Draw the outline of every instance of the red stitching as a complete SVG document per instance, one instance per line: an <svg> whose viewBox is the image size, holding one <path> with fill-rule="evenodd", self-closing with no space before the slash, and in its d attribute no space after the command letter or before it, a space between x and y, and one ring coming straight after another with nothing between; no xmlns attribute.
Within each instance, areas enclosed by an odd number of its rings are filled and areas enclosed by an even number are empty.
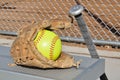
<svg viewBox="0 0 120 80"><path fill-rule="evenodd" d="M34 44L37 45L43 36L45 32L46 31L42 30L41 35L39 35L37 40L36 40ZM38 35L38 34L37 33L37 35Z"/></svg>
<svg viewBox="0 0 120 80"><path fill-rule="evenodd" d="M52 40L52 42L50 48L50 54L49 54L51 61L53 58L53 53L56 41L60 38L57 36L55 36Z"/></svg>

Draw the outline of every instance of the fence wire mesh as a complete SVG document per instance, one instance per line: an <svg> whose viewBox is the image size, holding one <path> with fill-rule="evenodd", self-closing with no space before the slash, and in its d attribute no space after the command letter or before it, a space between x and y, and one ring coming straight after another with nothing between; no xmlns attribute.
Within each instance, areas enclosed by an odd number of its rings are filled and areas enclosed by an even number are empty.
<svg viewBox="0 0 120 80"><path fill-rule="evenodd" d="M35 22L45 19L54 19L52 18L66 19L71 20L69 16L68 18L68 12L71 7L77 4L75 0L0 0L0 31L5 32L17 32L21 27L25 27L22 25L26 25L29 24L33 21L37 21ZM112 41L116 43L116 44L119 43L120 45L120 0L79 0L80 4L84 6L85 8L84 12L83 13L84 18L88 26L93 39L96 40L100 40L110 42ZM73 26L69 29L62 30L56 31L60 36L64 37L77 38L77 39L82 38L79 28L75 20L74 21L74 26Z"/></svg>

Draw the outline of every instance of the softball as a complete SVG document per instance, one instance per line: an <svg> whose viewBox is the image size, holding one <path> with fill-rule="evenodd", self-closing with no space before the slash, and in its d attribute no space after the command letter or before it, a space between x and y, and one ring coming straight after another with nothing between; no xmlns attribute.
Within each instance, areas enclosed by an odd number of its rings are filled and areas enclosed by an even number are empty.
<svg viewBox="0 0 120 80"><path fill-rule="evenodd" d="M60 40L59 36L54 33L54 32L47 30L40 30L36 36L34 40L34 43L39 52L45 57L51 60L56 60L60 55L62 48L61 40Z"/></svg>

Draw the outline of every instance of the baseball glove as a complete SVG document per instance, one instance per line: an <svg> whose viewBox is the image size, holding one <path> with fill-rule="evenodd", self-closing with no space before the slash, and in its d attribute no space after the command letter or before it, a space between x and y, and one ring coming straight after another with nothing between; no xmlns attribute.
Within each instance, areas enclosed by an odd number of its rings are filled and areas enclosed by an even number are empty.
<svg viewBox="0 0 120 80"><path fill-rule="evenodd" d="M69 21L61 20L43 20L45 21L37 22L38 23L33 22L32 24L25 26L19 31L19 34L15 41L13 43L11 47L11 55L15 64L18 65L28 66L33 67L44 68L42 69L51 68L69 68L74 66L79 67L80 62L75 62L75 61L72 56L67 54L63 52L62 51L60 57L56 60L55 61L51 60L48 59L41 55L36 48L34 43L33 41L38 31L42 29L47 29L54 30L59 29L68 28L72 25L71 24Z"/></svg>

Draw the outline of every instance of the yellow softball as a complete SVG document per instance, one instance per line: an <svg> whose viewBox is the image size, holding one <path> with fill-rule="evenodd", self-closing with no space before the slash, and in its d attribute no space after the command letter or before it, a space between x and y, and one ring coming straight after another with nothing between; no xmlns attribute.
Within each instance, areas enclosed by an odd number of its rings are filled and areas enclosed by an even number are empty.
<svg viewBox="0 0 120 80"><path fill-rule="evenodd" d="M42 30L40 31L39 31L34 40L34 43L39 52L45 57L51 60L56 60L60 55L62 47L61 41L58 35L57 36L54 32L47 30Z"/></svg>

